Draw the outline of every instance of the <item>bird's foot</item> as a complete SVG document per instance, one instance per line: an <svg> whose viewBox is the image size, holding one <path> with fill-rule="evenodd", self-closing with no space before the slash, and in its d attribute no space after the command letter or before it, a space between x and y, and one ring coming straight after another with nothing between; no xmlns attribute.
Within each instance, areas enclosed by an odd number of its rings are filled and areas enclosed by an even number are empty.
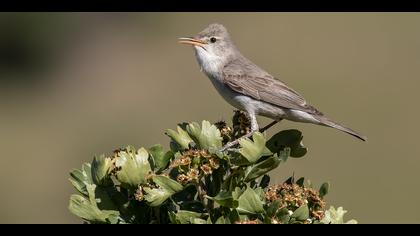
<svg viewBox="0 0 420 236"><path fill-rule="evenodd" d="M248 133L249 134L244 135L241 137L233 141L229 142L220 149L221 152L223 152L227 150L231 150L231 148L237 145L238 143L239 145L239 140L243 138L249 138L257 131L252 131Z"/></svg>

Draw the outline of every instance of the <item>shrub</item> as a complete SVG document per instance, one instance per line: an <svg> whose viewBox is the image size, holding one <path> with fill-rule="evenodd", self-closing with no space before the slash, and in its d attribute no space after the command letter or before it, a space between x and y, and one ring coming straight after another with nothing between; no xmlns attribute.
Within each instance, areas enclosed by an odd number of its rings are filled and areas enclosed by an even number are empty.
<svg viewBox="0 0 420 236"><path fill-rule="evenodd" d="M344 223L343 216L346 212L340 207L326 209L325 196L330 188L327 182L316 189L302 177L298 179L291 177L281 184L271 185L268 173L287 161L289 157L294 158L301 158L308 152L302 143L302 133L297 130L284 130L267 139L262 133L254 133L251 139L241 139L237 149L231 149L223 152L219 151L224 144L241 136L249 131L249 121L244 113L237 111L232 120L232 128L222 121L214 124L204 120L201 124L195 122L179 124L176 130L169 129L165 132L170 138L170 150L166 151L161 145L137 149L131 146L116 150L110 155L95 156L91 163L84 163L81 169L73 170L70 174L70 181L78 192L70 197L69 210L87 223L130 223L221 224L297 224ZM353 220L346 223L357 223Z"/></svg>

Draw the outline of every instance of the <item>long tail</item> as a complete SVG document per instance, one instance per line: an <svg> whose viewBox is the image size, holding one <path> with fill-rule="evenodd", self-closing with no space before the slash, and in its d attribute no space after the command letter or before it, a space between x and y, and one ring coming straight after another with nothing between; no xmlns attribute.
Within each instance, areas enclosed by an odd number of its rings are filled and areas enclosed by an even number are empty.
<svg viewBox="0 0 420 236"><path fill-rule="evenodd" d="M349 134L355 137L361 139L359 140L367 141L367 137L353 130L331 120L323 116L316 116L315 118L320 121L322 125L324 125L328 127L334 128Z"/></svg>

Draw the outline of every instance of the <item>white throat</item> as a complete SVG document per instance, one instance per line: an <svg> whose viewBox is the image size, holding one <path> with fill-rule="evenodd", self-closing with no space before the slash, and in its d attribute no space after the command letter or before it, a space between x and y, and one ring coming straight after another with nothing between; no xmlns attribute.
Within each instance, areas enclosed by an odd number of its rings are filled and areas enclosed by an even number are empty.
<svg viewBox="0 0 420 236"><path fill-rule="evenodd" d="M223 59L211 53L209 53L203 49L199 47L195 47L195 54L198 62L200 66L201 71L204 71L209 77L218 78L220 77L220 73L222 69L223 63Z"/></svg>

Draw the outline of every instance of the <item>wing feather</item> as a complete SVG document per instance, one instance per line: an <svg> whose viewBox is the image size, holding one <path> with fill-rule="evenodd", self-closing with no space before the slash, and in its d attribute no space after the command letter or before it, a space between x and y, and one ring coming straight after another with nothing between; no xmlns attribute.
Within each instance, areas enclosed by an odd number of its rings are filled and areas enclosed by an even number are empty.
<svg viewBox="0 0 420 236"><path fill-rule="evenodd" d="M230 87L233 90L237 92L251 97L258 100L262 101L281 107L299 110L318 115L322 115L322 113L306 103L305 99L299 94L288 86L283 82L275 78L246 59L242 58L242 60L237 59L232 61L225 66L222 73L223 73L224 83Z"/></svg>

